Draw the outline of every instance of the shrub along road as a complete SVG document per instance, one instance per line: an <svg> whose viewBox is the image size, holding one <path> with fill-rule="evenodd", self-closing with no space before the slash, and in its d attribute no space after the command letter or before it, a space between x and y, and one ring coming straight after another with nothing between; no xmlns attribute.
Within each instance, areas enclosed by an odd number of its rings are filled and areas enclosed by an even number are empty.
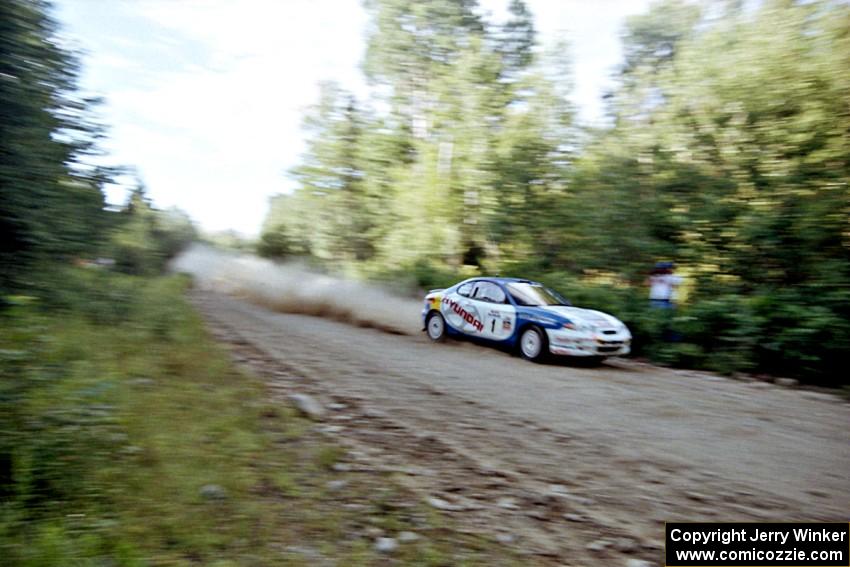
<svg viewBox="0 0 850 567"><path fill-rule="evenodd" d="M845 521L850 504L850 434L850 407L839 398L817 392L790 389L759 382L737 381L703 373L675 371L623 361L591 369L562 364L534 365L502 352L466 343L431 344L425 337L399 336L310 316L276 313L241 300L210 292L195 291L192 298L220 339L230 343L238 358L252 366L281 396L309 393L329 408L325 432L350 448L349 466L390 470L434 508L447 511L473 532L486 534L522 553L534 554L540 560L583 562L605 559L610 564L657 560L662 544L664 521L757 521L824 520Z"/></svg>

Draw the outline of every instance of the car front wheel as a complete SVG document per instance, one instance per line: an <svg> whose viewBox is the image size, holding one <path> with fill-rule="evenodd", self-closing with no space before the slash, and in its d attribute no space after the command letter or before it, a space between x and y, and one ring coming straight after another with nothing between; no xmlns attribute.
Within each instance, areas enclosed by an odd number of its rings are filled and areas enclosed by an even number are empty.
<svg viewBox="0 0 850 567"><path fill-rule="evenodd" d="M528 360L536 362L542 361L545 357L548 351L547 337L544 332L539 327L533 326L524 330L521 335L519 344L521 356Z"/></svg>
<svg viewBox="0 0 850 567"><path fill-rule="evenodd" d="M445 325L445 321L442 315L436 311L429 314L426 321L426 331L430 339L435 342L440 342L444 340L446 334Z"/></svg>

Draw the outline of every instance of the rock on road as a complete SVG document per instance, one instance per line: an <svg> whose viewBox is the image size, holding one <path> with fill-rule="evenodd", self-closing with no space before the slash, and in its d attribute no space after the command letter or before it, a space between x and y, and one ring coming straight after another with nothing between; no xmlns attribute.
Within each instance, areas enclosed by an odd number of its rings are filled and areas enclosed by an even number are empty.
<svg viewBox="0 0 850 567"><path fill-rule="evenodd" d="M401 474L403 481L477 532L488 533L545 563L583 564L603 560L616 566L636 557L657 563L663 545L663 521L734 521L847 520L850 501L850 405L831 395L625 362L585 368L561 364L535 365L498 350L462 342L430 343L425 336L395 335L315 317L277 313L229 296L196 290L191 297L219 338L249 349L272 375L291 377L277 387L306 392L338 408L348 408L355 416L339 410L334 431L359 454Z"/></svg>

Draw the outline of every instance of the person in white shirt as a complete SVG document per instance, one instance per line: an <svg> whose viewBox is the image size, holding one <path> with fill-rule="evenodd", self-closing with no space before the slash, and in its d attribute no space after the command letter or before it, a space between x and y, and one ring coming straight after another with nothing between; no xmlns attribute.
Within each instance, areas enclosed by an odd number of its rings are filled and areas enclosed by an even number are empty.
<svg viewBox="0 0 850 567"><path fill-rule="evenodd" d="M652 307L671 309L675 307L676 289L682 282L682 278L674 274L675 265L671 262L658 262L650 274L648 281L650 289L650 303Z"/></svg>

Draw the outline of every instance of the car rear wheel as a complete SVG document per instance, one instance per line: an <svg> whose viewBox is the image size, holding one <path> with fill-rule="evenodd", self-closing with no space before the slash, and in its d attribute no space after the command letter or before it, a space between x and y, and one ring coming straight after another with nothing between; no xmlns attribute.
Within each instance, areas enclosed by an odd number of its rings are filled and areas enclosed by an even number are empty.
<svg viewBox="0 0 850 567"><path fill-rule="evenodd" d="M548 351L548 347L546 335L539 327L532 326L525 329L521 334L519 344L521 357L531 361L538 362L544 359Z"/></svg>
<svg viewBox="0 0 850 567"><path fill-rule="evenodd" d="M443 341L446 335L445 325L445 321L442 315L435 311L429 314L426 321L426 331L430 339L435 342L439 342Z"/></svg>

